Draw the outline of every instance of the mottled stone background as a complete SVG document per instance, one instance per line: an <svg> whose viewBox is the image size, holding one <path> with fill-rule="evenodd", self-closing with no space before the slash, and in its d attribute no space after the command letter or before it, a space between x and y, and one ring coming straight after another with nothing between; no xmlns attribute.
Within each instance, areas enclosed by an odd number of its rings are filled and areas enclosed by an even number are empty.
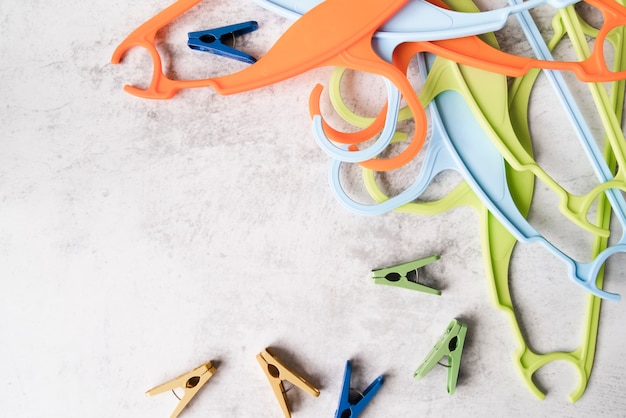
<svg viewBox="0 0 626 418"><path fill-rule="evenodd" d="M287 393L296 417L329 417L336 408L346 359L354 359L353 383L361 389L381 373L387 380L362 417L616 417L625 415L624 302L604 303L596 359L586 394L573 406L567 399L579 377L569 364L555 363L538 372L535 380L549 393L545 401L536 400L523 384L511 360L517 345L504 314L492 306L482 262L478 216L472 208L458 208L434 218L395 212L373 218L352 214L336 201L327 180L330 160L314 143L308 111L308 93L316 83L328 84L329 67L259 90L223 98L210 89L183 91L170 101L143 100L124 93L123 84L148 85L152 64L145 50L131 49L120 66L109 64L114 49L133 29L168 5L168 1L38 2L34 1L0 3L0 267L0 416L14 417L167 417L178 400L167 394L147 399L143 392L208 360L215 360L219 370L184 413L185 417L277 417L282 415L255 357L267 345L322 390L318 399L294 390ZM566 279L564 266L535 244L516 248L511 274L513 294L527 337L537 351L576 349L580 342L586 295ZM261 28L238 42L238 47L259 58L288 27L289 22L245 0L204 1L158 34L167 72L175 78L200 78L233 73L246 65L186 48L186 32L257 19ZM583 193L594 179L545 79L541 77L530 110L538 157L568 188ZM421 382L411 376L452 318L463 319L469 328L456 395L446 394L446 368L436 368ZM423 272L425 282L444 291L441 297L371 284L370 270L434 254L443 256ZM551 192L537 184L537 199L530 216L534 224L577 255L588 258L590 237L567 225L556 209ZM351 74L344 82L345 93L356 110L373 116L384 102L384 83L370 76ZM623 254L609 262L607 289L626 294ZM497 35L505 50L528 54L513 20L509 29ZM461 180L456 173L439 176L427 196L442 196ZM390 189L407 187L420 164L387 177ZM366 196L358 170L346 170L346 184L359 199ZM581 108L592 113L593 105L574 77L567 78L580 93ZM535 14L542 23L551 11L543 8ZM491 1L479 4L483 10L501 5Z"/></svg>

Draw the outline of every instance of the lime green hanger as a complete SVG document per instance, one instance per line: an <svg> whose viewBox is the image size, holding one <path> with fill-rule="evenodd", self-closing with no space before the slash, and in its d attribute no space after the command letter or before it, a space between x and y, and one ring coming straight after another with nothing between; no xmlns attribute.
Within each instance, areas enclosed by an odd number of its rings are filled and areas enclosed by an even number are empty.
<svg viewBox="0 0 626 418"><path fill-rule="evenodd" d="M545 396L532 380L533 373L546 364L555 360L566 360L573 364L579 372L580 378L577 388L570 396L570 401L575 401L584 393L593 361L599 316L600 299L589 294L586 310L584 337L580 347L572 353L554 352L540 354L533 352L529 347L518 323L510 293L508 272L511 254L517 241L497 219L485 208L466 182L462 182L450 193L440 200L432 202L409 203L396 209L397 211L422 215L435 215L459 206L470 206L476 209L480 217L481 238L487 282L492 295L493 303L508 314L512 329L518 343L514 356L514 362L527 386L534 395L543 400ZM526 215L532 199L534 176L518 172L507 167L507 178L512 196L521 212ZM380 202L389 199L377 185L374 171L363 169L363 175L367 190L375 200ZM597 223L600 226L608 227L611 208L603 194L599 199L597 215L605 221ZM595 237L593 255L597 254L607 246L607 238ZM601 288L603 280L603 270L598 275L597 284Z"/></svg>
<svg viewBox="0 0 626 418"><path fill-rule="evenodd" d="M586 388L594 360L600 314L601 299L593 295L587 295L586 309L581 346L571 352L552 352L541 354L534 352L528 347L516 317L511 298L508 281L508 265L514 245L503 245L498 229L505 229L488 214L487 225L488 240L483 240L483 248L485 256L485 268L493 280L488 281L494 303L508 315L517 341L519 345L514 356L516 364L531 392L541 399L545 398L545 394L539 389L532 379L535 372L546 364L559 360L567 361L575 367L579 375L578 385L568 398L574 402L582 396ZM533 70L525 76L515 80L511 87L510 106L511 118L519 138L530 139L526 112L532 88L540 71ZM620 118L623 110L625 80L611 83L611 92L610 96L612 112ZM607 38L620 53L616 55L615 68L626 68L626 56L622 52L625 31L623 27L611 32ZM608 229L610 225L611 207L605 194L601 194L598 198L596 223L599 227ZM567 20L575 19L580 23L569 25L577 31L582 31L589 36L594 36L597 30L586 24L575 14L568 14ZM549 45L550 49L554 48L566 32L557 29L565 28L559 15L554 22L555 34ZM592 246L592 255L595 257L608 247L608 238L595 236ZM606 140L604 157L613 172L616 166L615 156L611 151L610 142ZM604 278L604 268L598 273L597 285L602 288ZM598 107L601 114L607 107ZM604 120L611 119L605 115Z"/></svg>
<svg viewBox="0 0 626 418"><path fill-rule="evenodd" d="M512 167L519 171L530 171L557 195L560 212L577 225L591 233L603 236L609 236L610 231L598 227L589 221L587 216L590 208L599 195L610 189L620 189L626 191L626 174L622 171L618 171L614 178L603 182L584 195L577 195L569 192L550 176L518 142L507 118L502 115L502 110L489 105L492 96L485 95L485 99L474 100L472 105L481 108L473 110L486 114L491 113L495 114L482 120L487 124L484 128L493 132L489 136L498 150ZM626 150L620 128L614 117L609 116L606 125L610 126L609 137L615 151L619 167L626 166ZM339 94L331 94L331 101L338 114L355 125L363 127L372 124L373 118L363 118L351 112L343 102ZM398 120L405 120L411 117L409 109L405 108L399 114ZM493 87L485 83L477 83L475 88L469 86L461 88L473 89L477 88L482 90ZM332 88L337 88L340 77L335 76ZM472 71L467 66L463 68L462 72ZM587 53L586 57L590 54L586 43L584 43ZM614 37L613 33L620 29L616 29L608 35ZM445 84L441 83L440 87L446 89ZM570 6L567 10L575 10ZM399 50L406 46L399 46ZM581 38L584 42L584 33ZM474 90L469 92L474 95ZM494 84L493 88L498 89Z"/></svg>
<svg viewBox="0 0 626 418"><path fill-rule="evenodd" d="M463 182L451 193L437 202L419 203L411 203L398 208L398 211L431 215L439 213L461 205L468 205L478 209L481 219L485 264L495 304L508 313L519 347L515 355L516 363L527 385L534 394L542 399L545 395L537 388L532 379L534 372L548 363L557 360L565 360L573 364L579 372L580 380L576 389L570 396L570 401L576 401L584 393L593 362L599 317L600 299L592 295L588 296L584 334L581 346L572 352L556 352L541 354L534 353L528 346L516 318L508 286L508 268L511 254L516 242L515 238L482 206L467 184ZM530 154L530 136L527 126L527 108L530 91L539 72L535 71L524 79L515 81L511 102L513 108L512 119L519 139ZM508 181L511 192L520 210L526 213L532 197L532 178L507 167ZM609 230L611 208L605 196L601 193L598 202L597 226ZM621 115L623 102L624 81L611 84L611 97L614 114ZM376 183L374 171L364 170L364 176L366 187L375 200L382 201L387 199ZM616 51L622 52L623 28L620 32L612 31L608 39L613 43ZM594 257L607 247L607 238L596 237L593 246ZM608 164L614 169L616 160L607 146L605 154ZM623 54L616 54L616 68L626 68ZM601 287L603 280L603 271L599 272L597 284ZM592 28L581 22L587 34L592 35ZM340 110L344 118L349 118L349 112L345 112L346 108Z"/></svg>

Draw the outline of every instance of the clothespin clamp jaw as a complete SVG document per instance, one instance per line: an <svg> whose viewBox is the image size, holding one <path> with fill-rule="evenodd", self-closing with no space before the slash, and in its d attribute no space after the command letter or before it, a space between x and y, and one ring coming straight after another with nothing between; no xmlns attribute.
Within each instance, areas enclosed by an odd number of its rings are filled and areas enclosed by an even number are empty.
<svg viewBox="0 0 626 418"><path fill-rule="evenodd" d="M421 284L416 282L419 274L418 270L423 267L440 259L440 254L428 257L386 268L372 270L372 276L375 284L379 284L399 287L431 294L441 295L441 291Z"/></svg>
<svg viewBox="0 0 626 418"><path fill-rule="evenodd" d="M248 33L258 29L258 24L254 21L250 21L217 28L188 33L188 46L192 49L210 53L252 64L256 62L256 59L250 55L227 45L225 42L232 41L234 46L237 37Z"/></svg>
<svg viewBox="0 0 626 418"><path fill-rule="evenodd" d="M179 397L180 401L172 414L170 418L176 418L193 398L212 376L216 372L216 368L209 361L198 367L171 380L151 389L146 392L146 396L153 396L171 390L178 397L174 391L176 389L183 389L183 396Z"/></svg>
<svg viewBox="0 0 626 418"><path fill-rule="evenodd" d="M287 381L295 386L316 397L320 395L320 391L302 377L298 375L289 369L265 349L257 355L257 360L261 366L267 377L286 418L292 417L287 401L286 392L284 388L283 381Z"/></svg>
<svg viewBox="0 0 626 418"><path fill-rule="evenodd" d="M358 394L358 399L351 399L350 393L351 369L351 362L348 360L345 367L343 383L338 408L335 414L335 418L355 418L359 416L367 405L383 384L384 379L382 375L376 378L363 392Z"/></svg>
<svg viewBox="0 0 626 418"><path fill-rule="evenodd" d="M432 368L438 363L442 357L447 356L448 363L447 388L448 393L452 394L455 392L460 366L461 357L467 331L467 326L454 318L448 326L446 330L432 349L423 362L414 373L414 379L419 380L429 373Z"/></svg>

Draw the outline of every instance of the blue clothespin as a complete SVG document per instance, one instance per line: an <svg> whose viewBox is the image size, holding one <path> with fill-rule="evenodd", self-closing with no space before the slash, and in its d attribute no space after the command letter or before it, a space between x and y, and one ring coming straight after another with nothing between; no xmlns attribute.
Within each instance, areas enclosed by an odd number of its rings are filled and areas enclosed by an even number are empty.
<svg viewBox="0 0 626 418"><path fill-rule="evenodd" d="M414 373L414 379L419 380L425 376L443 357L447 357L448 363L445 367L448 367L447 384L447 390L450 395L455 392L460 366L461 358L467 331L467 326L454 318L448 326L446 330L429 353L423 362Z"/></svg>
<svg viewBox="0 0 626 418"><path fill-rule="evenodd" d="M248 54L226 45L225 42L231 40L235 43L235 38L258 29L258 24L254 21L240 23L207 30L188 33L188 45L191 49L203 51L241 61L252 64L256 62L256 59Z"/></svg>
<svg viewBox="0 0 626 418"><path fill-rule="evenodd" d="M378 377L361 393L353 392L358 395L358 399L354 399L355 397L350 397L351 364L349 359L346 364L342 389L338 408L335 414L335 418L354 418L358 417L380 388L383 383L383 377L382 375Z"/></svg>

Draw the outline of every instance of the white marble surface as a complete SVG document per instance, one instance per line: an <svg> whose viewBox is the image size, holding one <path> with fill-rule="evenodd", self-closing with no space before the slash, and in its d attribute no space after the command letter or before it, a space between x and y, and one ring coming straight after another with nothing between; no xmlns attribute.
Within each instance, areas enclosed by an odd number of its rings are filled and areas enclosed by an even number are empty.
<svg viewBox="0 0 626 418"><path fill-rule="evenodd" d="M178 400L173 396L145 397L144 391L212 359L219 370L183 413L185 417L278 417L282 415L254 355L269 345L286 361L322 390L318 399L293 390L288 393L296 417L331 416L336 408L345 360L354 359L353 383L362 388L381 373L387 380L362 417L526 417L531 416L626 417L624 348L626 340L621 321L626 311L624 302L603 303L596 358L586 393L575 405L566 400L579 378L571 366L561 362L546 366L535 377L548 396L540 402L527 390L511 361L516 345L506 317L491 304L482 263L477 214L465 207L434 217L395 213L370 218L349 213L333 198L327 179L329 160L312 140L307 97L315 83L327 83L330 69L319 69L262 90L226 97L209 90L184 91L169 101L142 100L122 92L124 83L148 83L151 67L147 52L133 49L120 66L108 63L114 49L136 26L168 5L168 1L127 2L115 0L104 3L71 1L61 2L3 2L0 6L0 94L3 99L0 121L0 415L8 417L168 417ZM566 279L562 265L535 245L517 247L510 278L524 329L533 347L540 351L575 349L579 344L586 295ZM160 34L168 72L184 79L232 73L244 64L187 50L186 32L256 19L261 28L239 46L260 57L288 26L288 22L244 0L202 2ZM549 94L533 96L531 114L539 152L571 186L584 188L592 176L556 114ZM446 394L446 368L436 368L422 381L413 381L412 373L454 317L465 320L469 328L456 395ZM369 270L433 254L442 253L442 259L425 270L429 284L444 291L441 297L372 285ZM563 233L563 240L585 255L589 240L563 226L564 220L546 205L533 209L532 220ZM607 290L626 294L623 254L608 262ZM354 82L362 106L375 109L385 100L374 90ZM460 179L452 174L438 181L432 195L440 194Z"/></svg>

